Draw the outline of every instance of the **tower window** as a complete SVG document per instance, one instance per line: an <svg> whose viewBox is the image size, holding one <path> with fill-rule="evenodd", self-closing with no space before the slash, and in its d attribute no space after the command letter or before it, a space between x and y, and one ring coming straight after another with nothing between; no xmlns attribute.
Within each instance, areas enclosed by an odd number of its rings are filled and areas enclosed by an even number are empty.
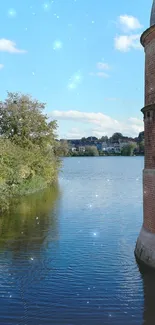
<svg viewBox="0 0 155 325"><path fill-rule="evenodd" d="M150 112L147 112L147 117L150 118Z"/></svg>

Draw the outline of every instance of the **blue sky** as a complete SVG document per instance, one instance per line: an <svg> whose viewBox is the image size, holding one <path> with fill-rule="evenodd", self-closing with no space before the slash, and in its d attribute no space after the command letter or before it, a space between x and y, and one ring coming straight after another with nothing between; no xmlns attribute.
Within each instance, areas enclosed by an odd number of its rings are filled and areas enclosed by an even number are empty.
<svg viewBox="0 0 155 325"><path fill-rule="evenodd" d="M149 23L152 0L119 0L115 1L95 0L28 0L24 1L14 0L8 0L1 3L0 8L0 19L1 23L0 36L0 77L1 81L0 98L4 100L7 91L19 91L23 93L28 93L39 100L47 103L46 112L51 118L57 120L59 127L58 132L60 137L75 138L93 135L99 137L106 134L110 136L117 131L127 135L136 136L143 128L143 117L140 110L144 105L144 51L140 45L139 38L142 32L149 27Z"/></svg>

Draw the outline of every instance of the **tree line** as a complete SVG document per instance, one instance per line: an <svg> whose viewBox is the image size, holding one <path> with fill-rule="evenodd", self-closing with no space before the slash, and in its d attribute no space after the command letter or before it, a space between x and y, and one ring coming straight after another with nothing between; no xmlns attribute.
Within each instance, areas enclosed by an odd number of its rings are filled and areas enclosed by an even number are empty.
<svg viewBox="0 0 155 325"><path fill-rule="evenodd" d="M143 134L140 133L138 138L136 142L132 142L132 139L121 148L120 152L111 152L100 150L97 149L97 146L93 145L84 145L87 143L87 139L82 137L81 141L80 139L81 145L85 146L85 151L78 151L80 150L72 151L71 149L68 141L66 140L59 141L57 148L59 157L60 156L65 157L74 156L72 157L81 156L95 156L116 155L128 156L137 155L144 155L144 138ZM111 146L115 143L117 143L120 138L117 137L121 134L119 133L114 133L114 134L109 140L107 136L97 140L100 142L108 142ZM121 140L122 139L124 138L126 139L127 138L122 136Z"/></svg>

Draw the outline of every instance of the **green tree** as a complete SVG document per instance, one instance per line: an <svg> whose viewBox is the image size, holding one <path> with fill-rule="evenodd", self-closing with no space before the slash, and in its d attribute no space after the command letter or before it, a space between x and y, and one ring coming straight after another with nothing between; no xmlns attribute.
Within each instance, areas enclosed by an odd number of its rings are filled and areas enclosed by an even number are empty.
<svg viewBox="0 0 155 325"><path fill-rule="evenodd" d="M62 140L58 142L57 145L56 152L58 156L63 157L67 157L69 154L69 148L68 141L66 140Z"/></svg>
<svg viewBox="0 0 155 325"><path fill-rule="evenodd" d="M107 142L108 140L108 136L102 136L100 139L101 142Z"/></svg>
<svg viewBox="0 0 155 325"><path fill-rule="evenodd" d="M88 140L84 137L82 137L81 140L82 143L84 143Z"/></svg>
<svg viewBox="0 0 155 325"><path fill-rule="evenodd" d="M73 157L77 157L81 156L81 152L80 154L79 151L72 151L74 152L70 152L70 156ZM83 155L84 155L84 154L83 153Z"/></svg>
<svg viewBox="0 0 155 325"><path fill-rule="evenodd" d="M121 151L121 154L124 156L133 156L134 151L137 147L138 146L134 143L129 143L129 144L123 147Z"/></svg>
<svg viewBox="0 0 155 325"><path fill-rule="evenodd" d="M45 108L45 103L41 103L37 100L33 100L30 96L17 93L12 93L8 92L8 96L4 102L0 101L0 117L1 115L0 124L0 135L13 141L17 144L22 146L31 146L31 144L39 145L43 147L47 144L53 145L55 141L56 136L55 132L57 128L56 121L48 122L48 116L42 113Z"/></svg>
<svg viewBox="0 0 155 325"><path fill-rule="evenodd" d="M144 140L144 131L143 131L139 133L138 137L138 141L141 142Z"/></svg>
<svg viewBox="0 0 155 325"><path fill-rule="evenodd" d="M142 140L139 144L139 152L140 154L144 154L144 140Z"/></svg>
<svg viewBox="0 0 155 325"><path fill-rule="evenodd" d="M121 133L117 132L113 134L111 138L110 137L111 142L116 142L120 140L121 139L123 139L123 135Z"/></svg>
<svg viewBox="0 0 155 325"><path fill-rule="evenodd" d="M99 153L97 148L95 147L97 146L86 146L86 148L85 155L88 156L99 156Z"/></svg>
<svg viewBox="0 0 155 325"><path fill-rule="evenodd" d="M45 104L39 102L26 95L15 93L8 93L8 97L4 102L0 102L0 153L0 210L4 210L9 204L11 196L18 195L24 195L46 187L56 181L60 164L59 159L55 153L56 143L56 134L55 134L57 126L55 121L48 122L47 116L43 114L42 110L45 108Z"/></svg>

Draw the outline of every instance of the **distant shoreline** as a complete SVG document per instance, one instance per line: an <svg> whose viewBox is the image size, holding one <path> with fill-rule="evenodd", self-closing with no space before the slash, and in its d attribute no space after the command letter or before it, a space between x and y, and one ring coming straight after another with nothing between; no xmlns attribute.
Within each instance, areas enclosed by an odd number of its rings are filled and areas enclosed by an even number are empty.
<svg viewBox="0 0 155 325"><path fill-rule="evenodd" d="M130 156L124 155L125 156L121 155L106 155L92 156L88 156L80 155L82 156L78 155L80 156L63 156L60 158L99 158L114 157L119 157L121 158L126 157L130 158L128 157L132 158L139 157L144 157L144 155L134 155Z"/></svg>

